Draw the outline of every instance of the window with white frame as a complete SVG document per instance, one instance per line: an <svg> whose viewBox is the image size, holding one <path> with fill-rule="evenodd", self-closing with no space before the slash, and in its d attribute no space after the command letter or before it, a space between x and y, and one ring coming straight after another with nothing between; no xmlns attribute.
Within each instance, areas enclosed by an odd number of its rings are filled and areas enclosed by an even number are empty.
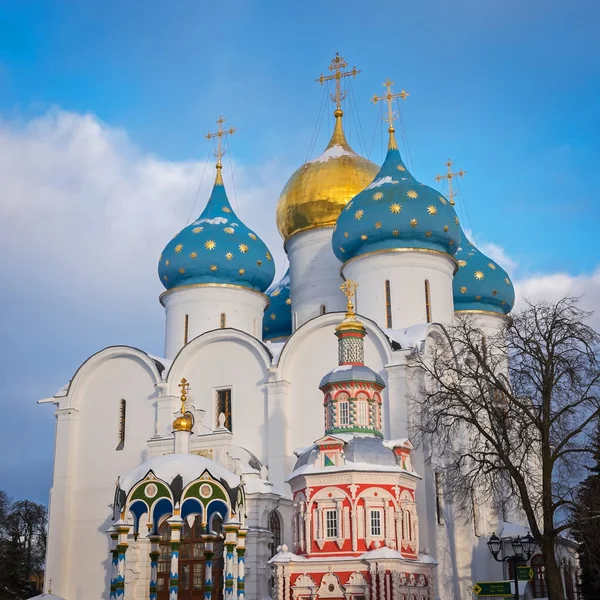
<svg viewBox="0 0 600 600"><path fill-rule="evenodd" d="M336 509L329 509L325 511L325 530L326 538L338 538L338 514Z"/></svg>
<svg viewBox="0 0 600 600"><path fill-rule="evenodd" d="M339 426L345 426L349 425L349 401L343 401L339 403Z"/></svg>
<svg viewBox="0 0 600 600"><path fill-rule="evenodd" d="M370 528L372 537L378 537L382 535L381 510L377 509L372 509L370 512Z"/></svg>
<svg viewBox="0 0 600 600"><path fill-rule="evenodd" d="M358 401L357 407L358 419L358 426L368 426L368 402L360 400L362 401Z"/></svg>

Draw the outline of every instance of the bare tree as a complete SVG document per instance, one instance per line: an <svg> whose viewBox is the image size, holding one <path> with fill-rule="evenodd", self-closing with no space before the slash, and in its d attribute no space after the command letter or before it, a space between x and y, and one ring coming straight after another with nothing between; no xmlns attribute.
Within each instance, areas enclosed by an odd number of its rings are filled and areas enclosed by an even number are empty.
<svg viewBox="0 0 600 600"><path fill-rule="evenodd" d="M594 449L589 435L600 413L600 364L597 357L600 337L588 324L590 314L580 310L576 298L564 298L556 304L543 303L531 304L493 331L483 327L477 315L462 316L446 328L447 340L433 345L426 352L414 352L411 362L422 384L412 400L416 409L415 440L427 441L443 465L449 496L458 508L470 510L473 491L500 506L512 499L516 510L524 515L543 555L550 599L557 600L564 597L555 551L560 534L571 527L569 508L576 503L575 490L580 466L590 461Z"/></svg>

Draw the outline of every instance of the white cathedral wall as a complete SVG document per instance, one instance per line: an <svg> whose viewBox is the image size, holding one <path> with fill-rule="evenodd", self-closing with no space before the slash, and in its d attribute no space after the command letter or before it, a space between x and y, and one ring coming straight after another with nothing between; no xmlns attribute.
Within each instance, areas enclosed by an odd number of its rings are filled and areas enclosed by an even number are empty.
<svg viewBox="0 0 600 600"><path fill-rule="evenodd" d="M48 545L47 577L53 579L53 592L72 600L84 600L92 596L107 597L110 574L109 540L106 531L112 524L112 504L117 477L142 462L148 456L146 440L154 433L154 418L153 399L158 373L148 359L138 351L126 348L109 348L91 358L74 377L68 397L61 399L60 411L69 409L75 416L69 423L68 429L57 432L57 438ZM123 450L118 450L119 412L121 398L127 400L125 444Z"/></svg>
<svg viewBox="0 0 600 600"><path fill-rule="evenodd" d="M356 281L359 285L356 298L357 311L379 323L382 328L400 329L427 322L425 294L425 281L429 281L430 311L430 322L449 322L453 315L453 301L452 284L456 263L450 257L437 253L408 251L372 254L357 258L345 264L343 268L343 277ZM386 304L385 283L388 279L390 283L392 324L389 328L386 317Z"/></svg>
<svg viewBox="0 0 600 600"><path fill-rule="evenodd" d="M344 317L344 313L334 313L321 316L308 322L292 336L282 353L277 372L277 377L289 383L287 391L288 411L283 416L286 435L287 472L291 474L296 458L293 454L294 449L308 446L324 435L323 395L318 386L323 376L338 365L338 341L335 335L335 328ZM365 325L368 332L364 343L366 364L385 378L386 376L384 366L390 361L391 351L388 340L367 321ZM385 416L384 408L384 435L389 435L390 425ZM388 407L388 392L384 389L383 397L384 407Z"/></svg>
<svg viewBox="0 0 600 600"><path fill-rule="evenodd" d="M167 393L175 397L180 395L178 385L183 377L190 383L188 398L195 409L204 411L204 424L211 429L216 429L217 422L216 405L217 390L230 388L232 403L232 430L234 443L246 448L255 454L263 463L267 463L268 437L268 427L266 418L267 404L267 391L266 382L269 376L270 358L260 343L239 332L228 330L218 330L201 335L186 346L173 364L167 378ZM202 425L197 422L194 427L196 435L202 432Z"/></svg>
<svg viewBox="0 0 600 600"><path fill-rule="evenodd" d="M186 321L188 330L187 335L188 342L205 332L221 328L221 315L225 315L225 327L237 329L259 338L262 334L263 314L268 302L267 298L263 294L240 287L230 286L207 286L202 285L177 288L163 294L160 298L166 313L165 344L165 358L173 359L184 345Z"/></svg>
<svg viewBox="0 0 600 600"><path fill-rule="evenodd" d="M339 288L343 281L340 276L340 263L333 253L331 244L333 228L318 228L295 234L288 240L285 245L290 267L290 297L292 301L293 321L293 329L297 329L309 320L321 314L321 306L325 306L326 312L344 311L346 302L344 297Z"/></svg>

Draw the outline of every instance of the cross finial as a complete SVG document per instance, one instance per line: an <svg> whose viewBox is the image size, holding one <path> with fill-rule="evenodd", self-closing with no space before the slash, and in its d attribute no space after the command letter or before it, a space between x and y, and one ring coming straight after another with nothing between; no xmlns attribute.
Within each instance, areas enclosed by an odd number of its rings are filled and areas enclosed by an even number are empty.
<svg viewBox="0 0 600 600"><path fill-rule="evenodd" d="M225 136L234 134L236 130L232 127L228 129L223 129L223 124L225 120L221 114L217 122L218 126L218 130L214 132L208 132L205 137L209 140L213 138L213 137L217 137L217 148L215 154L217 161L216 168L221 170L222 166L222 160L221 160L225 153L222 145L222 141Z"/></svg>
<svg viewBox="0 0 600 600"><path fill-rule="evenodd" d="M342 291L347 297L347 316L353 315L354 313L353 298L355 294L356 289L358 285L355 281L351 280L347 280L339 287Z"/></svg>
<svg viewBox="0 0 600 600"><path fill-rule="evenodd" d="M180 384L177 386L181 388L181 393L180 397L181 403L181 414L185 416L185 406L187 399L187 395L190 389L189 382L184 378L182 378Z"/></svg>
<svg viewBox="0 0 600 600"><path fill-rule="evenodd" d="M361 71L354 67L349 71L345 72L343 71L348 65L344 58L339 55L337 52L335 56L328 68L333 74L325 76L321 73L320 77L315 81L323 85L325 82L335 80L335 93L331 94L331 99L336 105L336 112L341 110L341 103L346 97L346 91L341 89L341 82L342 78L351 76L354 77Z"/></svg>
<svg viewBox="0 0 600 600"><path fill-rule="evenodd" d="M454 198L456 193L453 191L452 180L455 177L462 177L467 173L462 169L456 172L452 172L452 165L454 164L449 158L446 164L447 168L447 174L443 175L438 174L434 179L439 182L444 179L448 179L448 189L449 187L448 197L451 205L455 204Z"/></svg>
<svg viewBox="0 0 600 600"><path fill-rule="evenodd" d="M380 101L386 100L388 107L388 113L384 120L389 123L388 131L390 134L389 148L397 148L397 145L395 141L394 134L395 130L393 126L393 121L397 119L397 115L394 114L393 107L393 100L396 98L406 99L409 95L404 89L399 93L393 95L391 88L394 82L387 78L383 85L387 89L387 93L382 96L373 95L372 100L375 105Z"/></svg>

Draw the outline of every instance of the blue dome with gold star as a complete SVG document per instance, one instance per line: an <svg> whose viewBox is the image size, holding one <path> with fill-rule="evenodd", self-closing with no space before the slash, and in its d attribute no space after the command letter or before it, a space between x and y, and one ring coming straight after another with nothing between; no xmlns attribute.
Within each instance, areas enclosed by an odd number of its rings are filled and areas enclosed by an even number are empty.
<svg viewBox="0 0 600 600"><path fill-rule="evenodd" d="M292 317L291 308L289 267L283 278L278 282L274 284L267 290L266 294L269 299L270 303L264 314L263 321L263 340L268 341L282 341L290 336L292 332Z"/></svg>
<svg viewBox="0 0 600 600"><path fill-rule="evenodd" d="M200 217L176 235L166 246L160 258L158 270L160 279L167 290L192 285L234 285L262 292L268 288L274 277L275 269L271 254L264 242L237 217L228 200L221 174L221 165L217 163L217 174L214 186L208 202Z"/></svg>
<svg viewBox="0 0 600 600"><path fill-rule="evenodd" d="M421 249L441 252L451 255L455 254L460 243L460 228L458 218L453 207L445 197L433 188L418 182L408 170L403 162L394 137L394 131L390 128L390 140L386 158L379 172L371 184L348 203L338 218L332 240L333 250L339 260L345 262L354 257L376 252L404 249Z"/></svg>
<svg viewBox="0 0 600 600"><path fill-rule="evenodd" d="M511 280L505 270L475 247L461 230L462 239L461 244L455 257L458 261L459 268L454 277L453 284L454 307L456 311L485 311L503 314L508 314L515 304L515 293Z"/></svg>

